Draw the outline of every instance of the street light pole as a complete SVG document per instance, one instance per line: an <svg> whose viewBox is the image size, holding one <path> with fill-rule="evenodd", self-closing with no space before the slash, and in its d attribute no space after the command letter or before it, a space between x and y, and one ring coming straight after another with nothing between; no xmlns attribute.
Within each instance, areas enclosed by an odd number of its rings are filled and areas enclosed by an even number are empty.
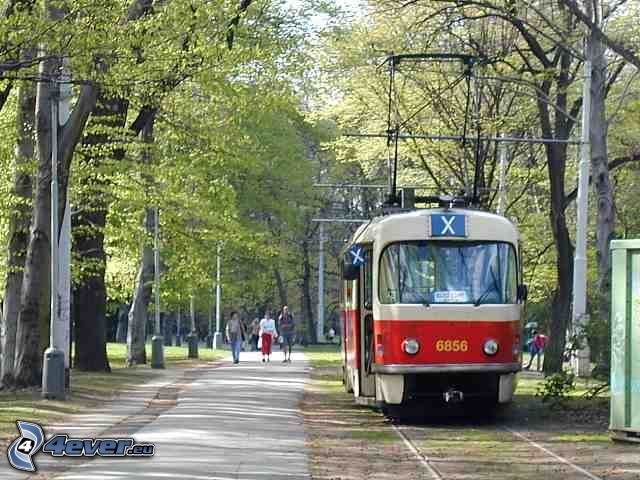
<svg viewBox="0 0 640 480"><path fill-rule="evenodd" d="M157 206L155 209L154 236L154 280L155 302L155 322L154 335L152 338L152 358L151 367L158 369L164 368L164 340L161 332L160 311L160 262L159 239L159 209Z"/></svg>
<svg viewBox="0 0 640 480"><path fill-rule="evenodd" d="M216 330L214 338L214 349L221 348L222 344L222 335L220 330L221 316L221 286L220 282L221 272L221 246L222 245L218 244L217 251L217 261L216 284Z"/></svg>
<svg viewBox="0 0 640 480"><path fill-rule="evenodd" d="M578 189L576 204L577 211L576 234L576 244L574 262L572 323L573 332L581 337L582 348L579 349L574 360L574 367L578 376L585 377L590 376L590 352L584 336L584 329L588 321L588 316L586 312L587 260L586 250L587 246L588 198L590 159L590 138L591 75L592 69L591 61L584 61L584 77L582 111L582 140L580 154Z"/></svg>
<svg viewBox="0 0 640 480"><path fill-rule="evenodd" d="M181 346L182 344L181 331L181 308L179 305L177 315L176 337L176 346Z"/></svg>
<svg viewBox="0 0 640 480"><path fill-rule="evenodd" d="M195 312L195 300L193 295L191 295L190 300L191 332L187 335L188 351L188 358L198 358L198 336L196 331Z"/></svg>
<svg viewBox="0 0 640 480"><path fill-rule="evenodd" d="M318 316L316 334L317 341L321 343L324 339L324 267L325 263L324 254L324 223L319 223L319 243L318 288Z"/></svg>
<svg viewBox="0 0 640 480"><path fill-rule="evenodd" d="M498 144L499 152L499 185L498 200L497 215L504 215L506 209L507 195L506 179L507 175L507 157L506 144L502 143Z"/></svg>
<svg viewBox="0 0 640 480"><path fill-rule="evenodd" d="M42 394L43 398L65 400L65 360L63 351L60 347L58 327L59 306L58 291L58 257L59 253L58 246L58 228L59 224L58 215L58 147L57 142L58 128L58 83L54 81L50 87L51 117L51 199L50 250L51 254L50 269L51 284L50 291L50 344L44 353L42 387Z"/></svg>

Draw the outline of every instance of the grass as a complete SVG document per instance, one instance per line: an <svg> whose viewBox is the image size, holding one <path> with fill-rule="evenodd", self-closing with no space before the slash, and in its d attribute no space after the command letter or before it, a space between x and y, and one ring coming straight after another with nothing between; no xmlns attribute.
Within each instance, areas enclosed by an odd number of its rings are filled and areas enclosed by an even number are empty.
<svg viewBox="0 0 640 480"><path fill-rule="evenodd" d="M59 420L62 415L78 413L110 399L125 390L132 389L151 380L158 374L158 370L152 370L148 364L125 369L126 355L126 344L109 343L106 348L112 372L86 372L71 370L71 391L65 401L54 401L41 398L39 389L0 392L0 445L14 437L17 432L15 421L19 419L45 424L53 420ZM199 359L187 359L187 347L164 347L165 368L178 368L195 366L202 362L218 360L227 356L229 351L199 348ZM146 347L148 360L152 357L149 343Z"/></svg>
<svg viewBox="0 0 640 480"><path fill-rule="evenodd" d="M198 352L200 357L196 360L187 358L188 350L186 346L182 347L174 346L164 346L164 359L167 367L178 365L183 366L187 366L190 364L196 364L203 361L215 361L229 355L229 352L225 350L216 350L205 348L199 348ZM112 369L125 367L127 351L126 344L107 343L107 354ZM146 345L147 357L148 362L151 357L151 347L149 343Z"/></svg>
<svg viewBox="0 0 640 480"><path fill-rule="evenodd" d="M312 345L304 348L303 349L304 354L310 361L313 368L321 369L322 368L341 368L342 364L342 355L340 345Z"/></svg>
<svg viewBox="0 0 640 480"><path fill-rule="evenodd" d="M587 433L565 434L559 435L551 438L550 441L567 442L603 442L610 443L611 440L609 432L603 432L601 433Z"/></svg>
<svg viewBox="0 0 640 480"><path fill-rule="evenodd" d="M521 395L536 395L539 388L541 388L545 380L543 376L528 376L521 374L519 377L516 394ZM576 378L574 383L575 387L572 391L568 393L568 397L581 397L587 393L589 389L601 384L602 382L592 379ZM606 390L597 394L597 398L609 398L609 392Z"/></svg>

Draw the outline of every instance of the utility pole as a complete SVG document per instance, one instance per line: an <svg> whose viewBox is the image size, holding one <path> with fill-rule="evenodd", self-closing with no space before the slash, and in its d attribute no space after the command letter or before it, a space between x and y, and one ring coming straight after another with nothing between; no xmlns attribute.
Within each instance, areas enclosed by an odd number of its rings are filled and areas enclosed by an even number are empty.
<svg viewBox="0 0 640 480"><path fill-rule="evenodd" d="M324 339L324 270L325 266L324 255L324 222L320 222L319 227L319 257L318 264L319 262L318 271L318 316L316 332L317 341L321 343Z"/></svg>
<svg viewBox="0 0 640 480"><path fill-rule="evenodd" d="M588 198L590 159L590 138L591 75L592 67L591 61L584 61L584 75L582 113L582 123L578 188L576 204L577 214L576 243L574 262L572 324L574 335L581 337L581 346L574 360L574 368L578 376L585 377L590 376L590 352L584 334L584 329L589 320L586 311L587 261L586 250L587 246Z"/></svg>
<svg viewBox="0 0 640 480"><path fill-rule="evenodd" d="M221 244L218 244L217 251L217 261L216 284L216 329L214 338L213 347L215 349L221 348L222 344L222 335L220 330L221 316L221 285L220 281L221 273Z"/></svg>
<svg viewBox="0 0 640 480"><path fill-rule="evenodd" d="M182 344L181 331L181 308L179 305L177 315L176 337L176 346L181 346Z"/></svg>
<svg viewBox="0 0 640 480"><path fill-rule="evenodd" d="M70 196L67 192L62 223L59 236L59 259L58 268L59 274L57 287L59 298L59 313L57 329L60 334L60 349L64 352L65 366L65 389L70 390L71 342L71 271L70 267L71 257L71 229ZM66 125L70 115L70 102L73 94L70 82L70 76L68 66L68 60L64 58L63 62L59 86L58 119L60 125Z"/></svg>
<svg viewBox="0 0 640 480"><path fill-rule="evenodd" d="M50 84L50 92L51 116L50 120L51 144L51 199L50 250L51 259L50 266L50 344L44 353L42 385L42 397L49 399L65 400L65 364L64 353L61 347L60 333L57 328L59 324L58 269L59 260L58 237L59 220L58 215L58 146L57 142L58 128L58 106L59 98L58 92L59 84L55 77Z"/></svg>
<svg viewBox="0 0 640 480"><path fill-rule="evenodd" d="M159 209L156 205L155 211L154 234L154 281L155 303L155 312L154 335L152 338L152 356L151 367L157 369L164 368L164 340L161 332L160 311L160 256L159 233Z"/></svg>
<svg viewBox="0 0 640 480"><path fill-rule="evenodd" d="M506 184L507 168L507 155L506 146L504 142L500 142L498 145L499 151L499 185L498 200L497 215L504 215L506 209L507 199L507 188Z"/></svg>
<svg viewBox="0 0 640 480"><path fill-rule="evenodd" d="M195 312L195 303L194 296L191 294L190 301L191 332L187 335L188 351L188 358L192 359L193 358L198 359L198 336L196 331Z"/></svg>
<svg viewBox="0 0 640 480"><path fill-rule="evenodd" d="M210 301L209 309L208 322L207 346L207 348L213 348L214 339L213 324L214 310L214 306L213 301Z"/></svg>

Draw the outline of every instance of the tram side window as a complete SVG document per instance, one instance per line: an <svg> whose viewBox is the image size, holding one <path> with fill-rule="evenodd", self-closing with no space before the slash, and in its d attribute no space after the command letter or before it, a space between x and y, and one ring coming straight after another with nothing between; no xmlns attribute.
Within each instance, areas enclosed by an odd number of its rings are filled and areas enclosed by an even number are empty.
<svg viewBox="0 0 640 480"><path fill-rule="evenodd" d="M364 267L364 300L365 304L372 305L373 303L373 284L372 273L371 250L365 250L364 256L365 260Z"/></svg>

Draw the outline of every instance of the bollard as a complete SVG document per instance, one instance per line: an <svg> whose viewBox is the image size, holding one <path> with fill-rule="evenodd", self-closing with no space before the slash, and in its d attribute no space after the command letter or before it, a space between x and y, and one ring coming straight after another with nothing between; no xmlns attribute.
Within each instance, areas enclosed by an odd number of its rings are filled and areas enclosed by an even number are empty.
<svg viewBox="0 0 640 480"><path fill-rule="evenodd" d="M65 376L64 351L51 347L46 349L44 353L43 372L42 395L44 398L54 400L65 400Z"/></svg>
<svg viewBox="0 0 640 480"><path fill-rule="evenodd" d="M198 359L198 335L193 332L186 336L188 347L188 358L193 359L193 358Z"/></svg>
<svg viewBox="0 0 640 480"><path fill-rule="evenodd" d="M210 334L209 334L206 339L206 342L207 348L212 349L214 345L214 335Z"/></svg>
<svg viewBox="0 0 640 480"><path fill-rule="evenodd" d="M180 335L176 335L175 340L175 346L182 346L182 337Z"/></svg>
<svg viewBox="0 0 640 480"><path fill-rule="evenodd" d="M164 354L163 350L164 342L164 338L161 336L152 336L152 354L151 367L155 369L160 369L164 368Z"/></svg>
<svg viewBox="0 0 640 480"><path fill-rule="evenodd" d="M223 338L221 332L217 332L214 334L213 347L213 348L217 350L222 348L224 343Z"/></svg>

